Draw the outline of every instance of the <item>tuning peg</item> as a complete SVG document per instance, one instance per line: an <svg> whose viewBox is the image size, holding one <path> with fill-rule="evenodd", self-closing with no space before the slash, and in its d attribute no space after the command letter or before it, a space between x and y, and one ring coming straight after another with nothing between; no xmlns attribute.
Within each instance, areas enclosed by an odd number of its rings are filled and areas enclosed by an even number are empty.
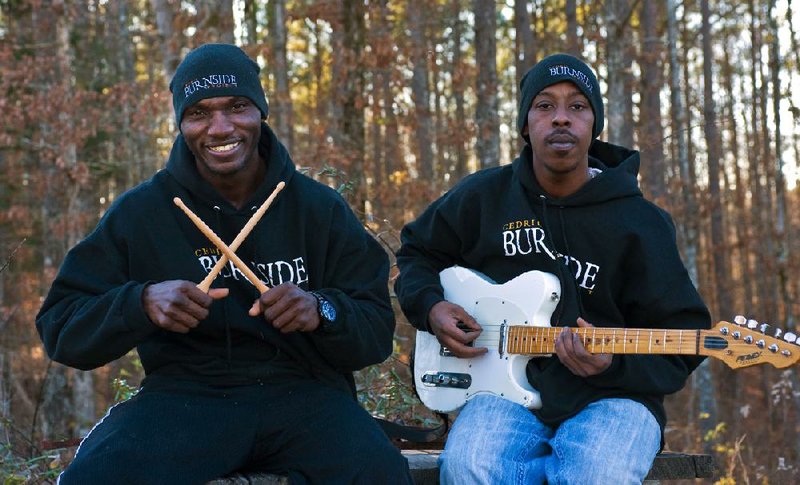
<svg viewBox="0 0 800 485"><path fill-rule="evenodd" d="M750 329L755 329L757 328L759 324L758 321L757 321L753 319L749 319L748 321L747 319L747 327Z"/></svg>
<svg viewBox="0 0 800 485"><path fill-rule="evenodd" d="M774 337L779 339L783 332L782 329L778 328L775 329Z"/></svg>
<svg viewBox="0 0 800 485"><path fill-rule="evenodd" d="M733 320L734 323L740 326L744 326L746 324L747 320L743 315L736 315Z"/></svg>
<svg viewBox="0 0 800 485"><path fill-rule="evenodd" d="M759 330L762 334L766 334L768 329L771 327L769 324L764 323L759 326Z"/></svg>
<svg viewBox="0 0 800 485"><path fill-rule="evenodd" d="M788 333L785 333L783 338L786 342L791 343L795 343L797 340L797 335L791 332L786 332Z"/></svg>

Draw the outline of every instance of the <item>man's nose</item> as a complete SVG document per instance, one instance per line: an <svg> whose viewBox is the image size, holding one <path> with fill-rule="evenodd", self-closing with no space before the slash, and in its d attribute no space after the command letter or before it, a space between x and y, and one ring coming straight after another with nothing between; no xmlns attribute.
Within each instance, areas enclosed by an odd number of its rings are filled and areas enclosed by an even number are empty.
<svg viewBox="0 0 800 485"><path fill-rule="evenodd" d="M219 111L213 111L211 114L211 118L209 126L208 134L214 136L222 136L230 134L233 130L234 126L225 112Z"/></svg>
<svg viewBox="0 0 800 485"><path fill-rule="evenodd" d="M570 113L569 112L568 107L557 106L553 112L553 125L560 126L569 126L571 123Z"/></svg>

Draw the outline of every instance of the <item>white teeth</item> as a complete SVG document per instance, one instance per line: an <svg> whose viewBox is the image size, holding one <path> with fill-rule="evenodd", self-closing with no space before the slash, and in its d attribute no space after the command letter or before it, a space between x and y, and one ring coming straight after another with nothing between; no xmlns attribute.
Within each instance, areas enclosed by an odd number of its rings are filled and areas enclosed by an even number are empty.
<svg viewBox="0 0 800 485"><path fill-rule="evenodd" d="M221 152L228 151L238 146L239 142L234 142L236 143L233 143L221 146L208 146L209 150L216 152Z"/></svg>

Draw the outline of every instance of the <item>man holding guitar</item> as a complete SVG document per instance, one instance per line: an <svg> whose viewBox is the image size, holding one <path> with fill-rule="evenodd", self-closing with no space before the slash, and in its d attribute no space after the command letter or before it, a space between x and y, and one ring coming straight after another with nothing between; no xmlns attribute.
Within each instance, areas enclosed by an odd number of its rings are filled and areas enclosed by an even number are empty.
<svg viewBox="0 0 800 485"><path fill-rule="evenodd" d="M441 457L442 483L641 483L661 446L666 419L662 397L680 390L703 358L691 355L637 355L613 351L611 345L634 345L609 342L609 352L589 353L580 335L566 327L601 327L686 330L709 329L711 319L678 254L673 223L667 213L643 198L637 184L639 152L596 140L605 123L600 87L592 70L578 58L561 54L544 58L520 82L521 99L517 127L526 144L512 165L482 170L465 178L403 229L396 289L403 311L417 328L435 335L435 352L417 344L417 350L434 357L442 367L419 369L418 390L445 411L464 402ZM542 345L544 356L516 365L509 344ZM514 336L515 325L566 326L563 330L543 336ZM475 390L475 381L510 383L485 386ZM487 377L488 368L504 369Z"/></svg>

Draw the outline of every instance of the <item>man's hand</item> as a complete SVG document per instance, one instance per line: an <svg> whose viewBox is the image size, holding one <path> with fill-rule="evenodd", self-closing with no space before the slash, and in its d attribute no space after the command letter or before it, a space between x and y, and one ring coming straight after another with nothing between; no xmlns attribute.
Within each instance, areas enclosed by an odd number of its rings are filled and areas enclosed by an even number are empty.
<svg viewBox="0 0 800 485"><path fill-rule="evenodd" d="M582 344L580 336L565 327L556 339L555 347L556 353L561 362L574 374L583 377L587 377L599 374L606 370L612 363L612 354L593 354L588 352ZM577 321L579 327L590 328L594 326L579 317Z"/></svg>
<svg viewBox="0 0 800 485"><path fill-rule="evenodd" d="M432 307L428 316L428 323L441 345L447 347L455 356L464 358L480 356L488 351L485 347L476 348L466 345L476 340L482 331L479 324L461 306L445 301L440 301ZM466 327L466 331L461 329Z"/></svg>
<svg viewBox="0 0 800 485"><path fill-rule="evenodd" d="M291 283L283 283L264 292L254 303L249 312L249 316L256 316L262 313L265 320L282 333L287 333L295 331L310 332L316 329L320 324L317 299L311 294Z"/></svg>
<svg viewBox="0 0 800 485"><path fill-rule="evenodd" d="M217 288L209 290L208 295L191 282L179 280L172 280L146 286L143 292L142 299L145 312L151 321L160 328L177 333L186 333L197 326L199 322L207 317L209 312L208 308L214 300L226 297L230 291L226 288Z"/></svg>

